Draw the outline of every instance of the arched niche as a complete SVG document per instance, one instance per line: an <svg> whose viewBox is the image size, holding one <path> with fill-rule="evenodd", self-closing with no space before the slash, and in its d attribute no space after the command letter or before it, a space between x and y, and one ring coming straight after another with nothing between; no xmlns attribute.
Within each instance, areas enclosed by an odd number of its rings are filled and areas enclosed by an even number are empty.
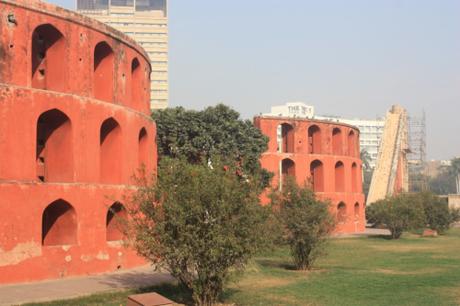
<svg viewBox="0 0 460 306"><path fill-rule="evenodd" d="M344 192L345 190L345 170L343 162L339 161L335 164L335 191L338 192Z"/></svg>
<svg viewBox="0 0 460 306"><path fill-rule="evenodd" d="M58 109L53 109L43 113L38 117L36 127L36 151L37 177L40 181L47 182L69 182L73 181L74 170L73 149L72 124L68 116Z"/></svg>
<svg viewBox="0 0 460 306"><path fill-rule="evenodd" d="M57 91L64 91L67 82L66 75L68 68L63 62L66 57L66 45L64 36L57 28L50 24L44 24L35 28L32 34L32 39L31 62L32 66L31 73L31 84L33 88L43 89Z"/></svg>
<svg viewBox="0 0 460 306"><path fill-rule="evenodd" d="M322 145L321 132L320 128L316 125L313 125L308 128L308 153L313 154L321 154L322 150Z"/></svg>
<svg viewBox="0 0 460 306"><path fill-rule="evenodd" d="M123 223L127 218L127 212L124 206L120 202L116 202L112 205L111 205L107 212L106 219L106 241L118 241L123 239L124 235L122 229Z"/></svg>
<svg viewBox="0 0 460 306"><path fill-rule="evenodd" d="M346 223L347 219L347 211L346 204L342 202L340 202L337 206L337 222L340 224Z"/></svg>
<svg viewBox="0 0 460 306"><path fill-rule="evenodd" d="M114 82L114 53L111 47L105 42L99 42L94 49L94 61L93 66L94 70L93 77L93 94L95 98L100 100L107 101L111 102L113 98Z"/></svg>
<svg viewBox="0 0 460 306"><path fill-rule="evenodd" d="M294 153L294 130L293 126L287 123L284 123L280 125L281 133L281 137L279 147L280 145L280 152L285 153Z"/></svg>
<svg viewBox="0 0 460 306"><path fill-rule="evenodd" d="M287 181L288 177L294 177L295 179L295 162L288 158L281 160L281 170L280 189Z"/></svg>
<svg viewBox="0 0 460 306"><path fill-rule="evenodd" d="M61 199L60 199L53 202L46 207L42 215L42 245L46 246L65 245L77 244L77 217L74 209L71 204Z"/></svg>
<svg viewBox="0 0 460 306"><path fill-rule="evenodd" d="M318 160L315 160L311 162L310 167L310 174L312 185L312 190L315 192L324 192L324 167L322 162Z"/></svg>
<svg viewBox="0 0 460 306"><path fill-rule="evenodd" d="M123 163L122 155L123 150L122 141L122 132L119 123L113 118L107 118L102 124L100 130L100 178L102 183L116 184L121 183L121 174Z"/></svg>
<svg viewBox="0 0 460 306"><path fill-rule="evenodd" d="M343 153L342 133L340 128L334 128L332 132L332 154L335 155L342 155Z"/></svg>
<svg viewBox="0 0 460 306"><path fill-rule="evenodd" d="M131 104L134 106L138 106L142 105L144 97L144 85L143 75L140 63L138 59L134 58L131 63Z"/></svg>
<svg viewBox="0 0 460 306"><path fill-rule="evenodd" d="M139 168L146 167L148 164L148 136L147 132L145 128L142 128L139 133L138 138L138 166Z"/></svg>

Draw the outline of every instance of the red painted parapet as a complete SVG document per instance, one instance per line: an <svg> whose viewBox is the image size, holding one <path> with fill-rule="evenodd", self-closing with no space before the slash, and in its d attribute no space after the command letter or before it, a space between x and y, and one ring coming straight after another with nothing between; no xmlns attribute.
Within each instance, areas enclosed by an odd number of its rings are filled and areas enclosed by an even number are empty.
<svg viewBox="0 0 460 306"><path fill-rule="evenodd" d="M269 137L268 150L262 155L261 160L262 167L274 173L274 177L272 181L272 188L279 188L287 176L293 176L299 185L308 184L314 190L318 197L324 200L330 200L331 204L330 210L337 218L336 233L347 233L364 232L365 225L364 195L362 191L362 165L359 152L359 130L355 127L340 123L307 119L274 117L263 116L254 118L254 125L261 130L263 134ZM262 201L267 204L267 198L263 197Z"/></svg>
<svg viewBox="0 0 460 306"><path fill-rule="evenodd" d="M69 11L36 0L0 0L0 151L2 155L0 164L0 283L12 283L104 272L144 264L144 260L121 244L122 235L115 223L117 217L126 218L123 199L136 188L133 176L139 167L144 167L148 175L156 171L155 125L150 116L150 64L146 53L130 38L103 24Z"/></svg>

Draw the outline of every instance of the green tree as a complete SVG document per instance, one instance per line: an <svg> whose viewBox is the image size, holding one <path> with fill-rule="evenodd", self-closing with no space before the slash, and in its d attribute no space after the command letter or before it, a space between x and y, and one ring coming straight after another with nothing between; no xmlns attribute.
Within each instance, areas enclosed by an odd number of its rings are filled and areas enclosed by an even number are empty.
<svg viewBox="0 0 460 306"><path fill-rule="evenodd" d="M412 194L400 194L376 202L366 207L366 216L369 222L375 225L384 225L390 230L392 239L399 239L404 231L422 228L426 225L426 219L423 204L420 197Z"/></svg>
<svg viewBox="0 0 460 306"><path fill-rule="evenodd" d="M439 173L434 177L428 178L429 190L432 192L439 195L446 195L451 194L456 192L456 176L450 168L450 167L443 166L439 169Z"/></svg>
<svg viewBox="0 0 460 306"><path fill-rule="evenodd" d="M239 113L225 105L220 104L201 111L186 110L182 107L170 108L153 112L152 116L157 125L157 138L158 150L160 157L165 156L176 158L184 158L193 163L200 163L208 160L213 156L224 156L237 162L241 167L241 172L259 175L261 185L267 187L272 174L261 168L259 160L262 153L266 151L268 140L249 120L241 120Z"/></svg>
<svg viewBox="0 0 460 306"><path fill-rule="evenodd" d="M281 192L276 193L272 195L272 205L275 211L279 212L280 220L285 230L285 238L290 247L291 254L296 268L300 270L306 270L311 268L315 261L324 251L323 247L329 235L334 227L334 220L328 209L329 203L318 200L313 191L306 187L299 187L293 179L288 179Z"/></svg>
<svg viewBox="0 0 460 306"><path fill-rule="evenodd" d="M439 167L439 172L436 176L429 179L429 186L430 190L436 194L443 195L451 194L460 192L460 185L459 187L460 179L460 158L455 158L451 160L450 165L444 165Z"/></svg>
<svg viewBox="0 0 460 306"><path fill-rule="evenodd" d="M218 158L213 158L213 167L203 163L192 164L182 159L161 158L157 183L148 185L142 188L134 195L133 206L129 209L131 217L131 237L135 237L134 244L140 254L144 256L157 266L165 268L184 285L191 290L196 305L212 305L217 301L226 280L231 270L242 269L247 261L263 243L261 236L266 216L265 209L259 205L258 199L260 188L255 183L257 178L249 178L238 175L238 167L230 162L226 163L220 162Z"/></svg>
<svg viewBox="0 0 460 306"><path fill-rule="evenodd" d="M418 197L423 205L426 218L425 222L428 227L436 231L441 234L445 233L451 226L454 222L458 221L459 215L457 210L453 210L449 209L447 201L444 199L442 199L434 194L429 192L421 192L412 196L414 197Z"/></svg>
<svg viewBox="0 0 460 306"><path fill-rule="evenodd" d="M373 169L369 169L371 170L363 170L363 192L367 198L369 192L370 186L372 179L373 173Z"/></svg>
<svg viewBox="0 0 460 306"><path fill-rule="evenodd" d="M363 166L363 192L367 198L367 196L369 191L373 173L373 170L370 165L371 157L369 153L365 150L364 149L360 152L360 156Z"/></svg>
<svg viewBox="0 0 460 306"><path fill-rule="evenodd" d="M360 153L360 158L362 162L363 168L366 171L370 171L371 169L370 164L371 160L371 156L370 155L367 151L368 150L362 149Z"/></svg>

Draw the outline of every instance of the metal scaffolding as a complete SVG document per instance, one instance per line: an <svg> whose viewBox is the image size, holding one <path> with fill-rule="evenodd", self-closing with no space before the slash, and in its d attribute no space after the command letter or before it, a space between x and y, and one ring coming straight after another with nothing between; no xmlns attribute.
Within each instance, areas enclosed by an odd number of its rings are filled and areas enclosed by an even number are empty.
<svg viewBox="0 0 460 306"><path fill-rule="evenodd" d="M426 171L426 118L424 110L421 116L409 116L408 120L409 122L409 141L410 153L408 154L409 174L409 191L414 192L428 190L428 185Z"/></svg>

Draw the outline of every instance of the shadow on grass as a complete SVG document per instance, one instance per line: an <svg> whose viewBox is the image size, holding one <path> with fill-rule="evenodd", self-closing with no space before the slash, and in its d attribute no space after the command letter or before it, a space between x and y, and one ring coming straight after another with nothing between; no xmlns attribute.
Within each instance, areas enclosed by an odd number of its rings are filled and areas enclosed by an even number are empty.
<svg viewBox="0 0 460 306"><path fill-rule="evenodd" d="M155 292L177 303L182 304L189 306L193 305L192 294L190 290L179 284L174 284L167 283L163 284L141 288L134 291L134 294L146 293L151 292Z"/></svg>
<svg viewBox="0 0 460 306"><path fill-rule="evenodd" d="M393 240L391 236L391 235L384 234L381 234L377 235L370 235L366 237L369 239L380 239L389 240Z"/></svg>
<svg viewBox="0 0 460 306"><path fill-rule="evenodd" d="M294 264L290 263L282 262L278 260L272 259L256 259L256 263L264 267L274 268L278 268L286 270L294 271L297 270Z"/></svg>
<svg viewBox="0 0 460 306"><path fill-rule="evenodd" d="M161 285L143 288L137 290L133 293L135 294L153 292L155 292L179 304L183 304L187 306L191 306L195 305L192 298L192 292L188 289L180 285L168 284ZM222 303L229 299L242 291L232 288L225 288L218 300Z"/></svg>
<svg viewBox="0 0 460 306"><path fill-rule="evenodd" d="M242 291L234 288L225 288L223 293L221 295L219 300L222 302L232 300L233 297Z"/></svg>

